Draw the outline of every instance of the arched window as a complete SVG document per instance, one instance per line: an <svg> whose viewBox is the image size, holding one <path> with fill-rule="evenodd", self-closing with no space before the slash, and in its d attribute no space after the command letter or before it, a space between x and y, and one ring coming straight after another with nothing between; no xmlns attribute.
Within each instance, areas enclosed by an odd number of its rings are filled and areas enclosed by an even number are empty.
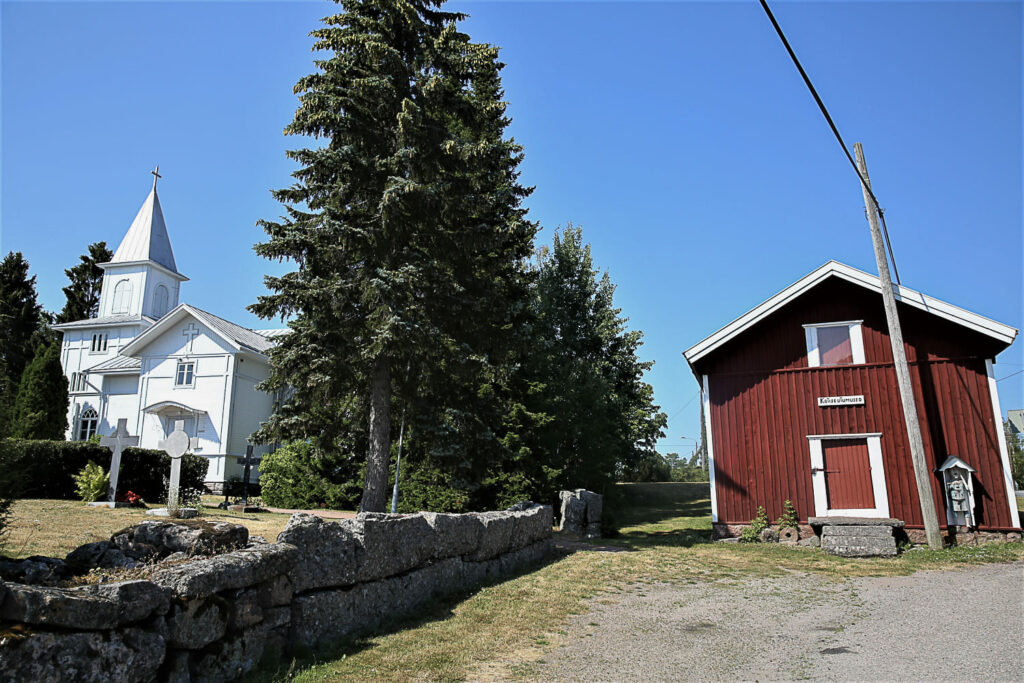
<svg viewBox="0 0 1024 683"><path fill-rule="evenodd" d="M82 441L86 441L96 433L98 425L98 414L93 408L87 408L81 415L79 425L79 429L78 440Z"/></svg>
<svg viewBox="0 0 1024 683"><path fill-rule="evenodd" d="M112 314L128 313L131 300L132 290L131 282L126 279L122 279L114 286L112 309Z"/></svg>
<svg viewBox="0 0 1024 683"><path fill-rule="evenodd" d="M169 296L167 288L163 285L158 285L154 294L154 313L157 318L162 317L167 312Z"/></svg>

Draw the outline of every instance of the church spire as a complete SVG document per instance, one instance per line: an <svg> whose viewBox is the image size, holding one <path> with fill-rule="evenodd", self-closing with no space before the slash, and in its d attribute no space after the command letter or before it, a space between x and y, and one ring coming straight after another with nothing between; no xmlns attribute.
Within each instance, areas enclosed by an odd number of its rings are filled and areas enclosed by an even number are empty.
<svg viewBox="0 0 1024 683"><path fill-rule="evenodd" d="M152 190L147 197L112 258L111 263L145 261L152 261L177 274L176 265L156 187L157 180L161 177L158 165L152 173L154 177Z"/></svg>

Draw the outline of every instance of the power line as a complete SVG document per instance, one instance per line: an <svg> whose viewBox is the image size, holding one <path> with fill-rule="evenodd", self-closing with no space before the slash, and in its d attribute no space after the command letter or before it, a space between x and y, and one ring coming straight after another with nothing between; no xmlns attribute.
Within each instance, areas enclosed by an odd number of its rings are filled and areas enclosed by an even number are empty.
<svg viewBox="0 0 1024 683"><path fill-rule="evenodd" d="M999 382L1019 374L1024 373L1024 370L1019 370L1019 371L1012 373L1011 374L997 380L995 381Z"/></svg>
<svg viewBox="0 0 1024 683"><path fill-rule="evenodd" d="M880 218L888 254L892 265L897 284L901 283L890 241L885 219L884 212L866 179L861 173L838 129L821 98L815 88L770 9L766 0L760 0L760 3L815 101L850 163L870 197Z"/></svg>

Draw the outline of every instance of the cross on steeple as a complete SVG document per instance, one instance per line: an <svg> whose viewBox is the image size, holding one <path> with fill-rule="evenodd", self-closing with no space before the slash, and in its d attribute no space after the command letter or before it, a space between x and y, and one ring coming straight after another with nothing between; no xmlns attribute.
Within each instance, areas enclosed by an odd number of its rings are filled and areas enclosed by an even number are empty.
<svg viewBox="0 0 1024 683"><path fill-rule="evenodd" d="M158 164L155 168L155 170L150 172L154 176L153 187L154 191L156 188L157 180L163 176L159 174L159 168Z"/></svg>

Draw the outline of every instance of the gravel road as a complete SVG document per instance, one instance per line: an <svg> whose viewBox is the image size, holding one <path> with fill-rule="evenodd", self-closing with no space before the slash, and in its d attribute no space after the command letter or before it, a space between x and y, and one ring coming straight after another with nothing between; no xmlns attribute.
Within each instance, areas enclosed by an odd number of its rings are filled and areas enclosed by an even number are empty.
<svg viewBox="0 0 1024 683"><path fill-rule="evenodd" d="M527 678L545 681L818 680L867 681L1024 681L1024 563L972 567L959 571L929 571L896 578L859 578L836 582L813 575L793 574L784 577L677 585L659 584L638 586L621 593L601 596L592 603L592 612L576 617L558 648L524 669Z"/></svg>

